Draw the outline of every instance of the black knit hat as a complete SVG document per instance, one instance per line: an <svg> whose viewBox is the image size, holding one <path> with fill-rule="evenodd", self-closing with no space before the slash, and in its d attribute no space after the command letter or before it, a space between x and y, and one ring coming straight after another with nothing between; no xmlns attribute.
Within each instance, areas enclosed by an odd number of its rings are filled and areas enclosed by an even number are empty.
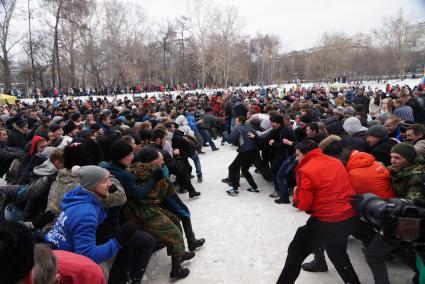
<svg viewBox="0 0 425 284"><path fill-rule="evenodd" d="M0 221L0 274L2 277L2 283L17 283L30 273L34 265L34 242L30 231L24 225L17 222L5 221Z"/></svg>
<svg viewBox="0 0 425 284"><path fill-rule="evenodd" d="M61 129L61 126L57 124L52 124L49 128L50 131L53 132L57 131L57 130Z"/></svg>
<svg viewBox="0 0 425 284"><path fill-rule="evenodd" d="M133 148L128 144L118 139L117 141L113 143L109 149L109 157L113 162L117 162L119 161L128 155L133 152Z"/></svg>
<svg viewBox="0 0 425 284"><path fill-rule="evenodd" d="M77 127L74 122L70 121L63 127L63 130L65 135L73 131L73 130L77 128Z"/></svg>
<svg viewBox="0 0 425 284"><path fill-rule="evenodd" d="M285 123L284 122L284 117L280 114L275 114L270 117L270 121L273 122L281 124Z"/></svg>
<svg viewBox="0 0 425 284"><path fill-rule="evenodd" d="M95 165L99 162L97 161L92 161L90 153L90 149L85 143L75 142L66 146L64 149L63 160L64 158L64 167L70 170L71 170L72 167L76 165L80 166L91 165Z"/></svg>
<svg viewBox="0 0 425 284"><path fill-rule="evenodd" d="M139 162L146 163L150 162L158 158L159 154L158 150L157 150L154 148L149 146L144 148L138 153L137 159Z"/></svg>
<svg viewBox="0 0 425 284"><path fill-rule="evenodd" d="M28 125L26 121L21 119L18 119L15 123L17 127L22 128Z"/></svg>

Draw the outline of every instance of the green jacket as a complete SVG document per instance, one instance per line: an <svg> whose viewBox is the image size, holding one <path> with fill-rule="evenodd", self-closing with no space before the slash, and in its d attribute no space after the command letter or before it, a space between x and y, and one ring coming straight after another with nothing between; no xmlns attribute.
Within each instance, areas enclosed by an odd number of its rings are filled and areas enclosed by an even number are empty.
<svg viewBox="0 0 425 284"><path fill-rule="evenodd" d="M390 166L392 184L395 193L397 197L411 199L417 206L425 207L425 160L422 156L418 156L412 165L403 169L399 172L393 172Z"/></svg>

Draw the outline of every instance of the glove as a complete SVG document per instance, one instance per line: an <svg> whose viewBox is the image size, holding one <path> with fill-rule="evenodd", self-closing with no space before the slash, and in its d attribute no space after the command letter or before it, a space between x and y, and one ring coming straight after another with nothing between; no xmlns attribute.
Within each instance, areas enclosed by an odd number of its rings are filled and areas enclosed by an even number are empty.
<svg viewBox="0 0 425 284"><path fill-rule="evenodd" d="M157 182L162 179L164 178L164 176L162 168L156 168L153 172L153 173L152 177L155 182Z"/></svg>
<svg viewBox="0 0 425 284"><path fill-rule="evenodd" d="M54 220L55 216L51 210L45 212L39 216L33 219L32 222L34 229L40 229L44 227L46 225Z"/></svg>
<svg viewBox="0 0 425 284"><path fill-rule="evenodd" d="M118 228L116 232L115 239L119 242L121 246L124 246L127 241L135 232L137 230L133 223L129 222L126 223Z"/></svg>
<svg viewBox="0 0 425 284"><path fill-rule="evenodd" d="M112 194L113 193L117 191L118 189L118 188L115 184L111 184L109 188L108 187L108 192Z"/></svg>
<svg viewBox="0 0 425 284"><path fill-rule="evenodd" d="M351 203L353 207L355 210L359 210L360 206L360 205L363 201L364 199L363 195L359 194L357 194L353 196L352 197Z"/></svg>

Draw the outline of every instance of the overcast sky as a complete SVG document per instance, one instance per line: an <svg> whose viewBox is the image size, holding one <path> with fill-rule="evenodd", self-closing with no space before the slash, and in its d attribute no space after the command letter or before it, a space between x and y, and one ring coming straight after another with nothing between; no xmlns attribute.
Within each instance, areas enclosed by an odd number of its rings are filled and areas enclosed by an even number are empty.
<svg viewBox="0 0 425 284"><path fill-rule="evenodd" d="M259 31L263 33L273 33L281 37L282 49L287 51L308 48L317 44L323 32L345 32L348 36L359 32L368 33L372 28L381 26L383 17L396 15L401 6L412 22L425 22L425 0L259 0L217 0L213 2L221 6L234 5L239 11L239 15L243 21L242 30L244 34L254 35ZM168 18L173 18L183 14L188 15L189 0L129 0L125 2L132 2L141 5L151 20L161 21Z"/></svg>

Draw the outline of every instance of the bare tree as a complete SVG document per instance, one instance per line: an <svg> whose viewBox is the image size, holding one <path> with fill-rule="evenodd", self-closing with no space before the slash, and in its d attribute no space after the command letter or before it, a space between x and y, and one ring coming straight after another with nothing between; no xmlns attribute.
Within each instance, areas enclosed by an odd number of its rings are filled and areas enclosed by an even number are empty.
<svg viewBox="0 0 425 284"><path fill-rule="evenodd" d="M11 90L11 77L10 62L9 53L10 51L18 41L18 40L9 44L10 38L10 26L15 10L17 0L2 0L0 3L0 45L2 52L0 56L0 62L2 65L5 88L8 90Z"/></svg>

